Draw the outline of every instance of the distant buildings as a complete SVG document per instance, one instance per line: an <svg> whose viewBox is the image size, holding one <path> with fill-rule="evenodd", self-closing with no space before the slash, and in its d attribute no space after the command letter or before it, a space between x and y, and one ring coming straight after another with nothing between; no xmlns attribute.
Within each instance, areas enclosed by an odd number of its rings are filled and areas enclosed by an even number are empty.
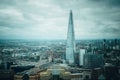
<svg viewBox="0 0 120 80"><path fill-rule="evenodd" d="M55 80L119 80L120 78L120 40L114 39L116 40L111 39L107 40L82 40L76 41L76 48L75 45L75 40L74 31L73 18L72 11L70 11L69 22L68 26L67 43L65 47L65 41L48 41L46 44L46 41L41 45L35 42L29 42L31 43L25 42L19 42L15 43L15 42L11 44L11 43L7 41L7 46L5 49L0 49L1 53L7 54L8 55L3 57L3 56L4 55L0 54L1 61L0 68L0 80L13 80L14 77L14 80ZM59 64L63 62L64 63L68 61L69 65L65 64ZM66 54L64 57L65 50L66 48ZM16 63L22 65L15 65ZM4 44L2 44L3 48L4 48ZM10 58L10 60L8 56L12 56ZM62 59L66 58L66 61ZM34 64L36 66L34 66L30 64ZM21 46L19 45L22 44ZM14 61L14 66L13 64Z"/></svg>

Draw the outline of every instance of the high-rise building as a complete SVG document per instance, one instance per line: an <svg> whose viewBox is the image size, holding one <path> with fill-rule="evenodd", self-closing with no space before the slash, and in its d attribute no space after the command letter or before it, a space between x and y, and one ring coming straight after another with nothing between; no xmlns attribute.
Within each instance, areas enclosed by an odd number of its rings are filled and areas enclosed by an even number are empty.
<svg viewBox="0 0 120 80"><path fill-rule="evenodd" d="M83 66L84 60L85 49L80 49L79 58L79 65Z"/></svg>
<svg viewBox="0 0 120 80"><path fill-rule="evenodd" d="M97 54L87 53L89 54L84 54L84 64L83 62L84 66L83 64L84 68L92 69L95 68L100 68L104 66L104 62L103 55L101 54Z"/></svg>
<svg viewBox="0 0 120 80"><path fill-rule="evenodd" d="M74 55L76 51L75 48L75 40L74 31L73 18L72 9L70 12L69 18L68 29L67 38L66 51L66 61L71 64L72 63L73 64L75 62Z"/></svg>

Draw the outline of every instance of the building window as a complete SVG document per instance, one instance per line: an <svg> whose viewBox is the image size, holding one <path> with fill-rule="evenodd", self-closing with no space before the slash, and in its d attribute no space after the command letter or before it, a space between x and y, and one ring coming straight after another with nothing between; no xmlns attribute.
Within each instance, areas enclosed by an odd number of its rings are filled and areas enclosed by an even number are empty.
<svg viewBox="0 0 120 80"><path fill-rule="evenodd" d="M84 75L80 75L81 79L83 76Z"/></svg>
<svg viewBox="0 0 120 80"><path fill-rule="evenodd" d="M88 80L89 79L89 75L86 75L84 80Z"/></svg>

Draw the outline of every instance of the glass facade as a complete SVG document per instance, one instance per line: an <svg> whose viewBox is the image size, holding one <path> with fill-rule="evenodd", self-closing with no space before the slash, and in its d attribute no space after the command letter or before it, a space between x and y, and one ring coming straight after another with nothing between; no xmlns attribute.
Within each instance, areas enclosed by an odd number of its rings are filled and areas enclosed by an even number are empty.
<svg viewBox="0 0 120 80"><path fill-rule="evenodd" d="M74 59L75 47L75 39L74 32L73 19L73 15L71 10L70 13L69 20L68 29L67 38L66 51L66 61L69 63L74 63Z"/></svg>

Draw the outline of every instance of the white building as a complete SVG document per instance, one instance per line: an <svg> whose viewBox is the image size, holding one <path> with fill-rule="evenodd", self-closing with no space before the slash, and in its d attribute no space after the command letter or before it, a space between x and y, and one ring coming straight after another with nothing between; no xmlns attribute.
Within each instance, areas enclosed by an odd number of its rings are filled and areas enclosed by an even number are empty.
<svg viewBox="0 0 120 80"><path fill-rule="evenodd" d="M79 65L83 65L84 61L83 58L84 60L85 49L80 49L79 58Z"/></svg>

